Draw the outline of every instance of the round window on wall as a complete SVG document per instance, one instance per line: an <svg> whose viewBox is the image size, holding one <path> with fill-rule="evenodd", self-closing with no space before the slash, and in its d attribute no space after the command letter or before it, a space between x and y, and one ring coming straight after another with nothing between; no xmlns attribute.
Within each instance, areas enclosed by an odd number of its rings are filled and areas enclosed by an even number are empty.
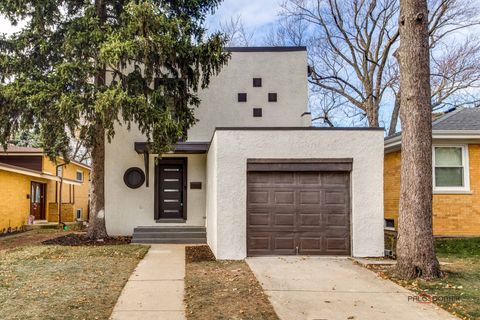
<svg viewBox="0 0 480 320"><path fill-rule="evenodd" d="M140 187L145 181L145 175L141 168L136 167L132 167L127 170L124 175L124 181L126 185L130 188L135 189Z"/></svg>

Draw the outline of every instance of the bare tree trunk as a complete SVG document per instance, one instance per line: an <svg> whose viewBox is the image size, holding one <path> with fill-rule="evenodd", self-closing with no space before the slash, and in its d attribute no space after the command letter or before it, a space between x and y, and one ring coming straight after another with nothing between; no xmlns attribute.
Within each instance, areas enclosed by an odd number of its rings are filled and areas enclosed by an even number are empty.
<svg viewBox="0 0 480 320"><path fill-rule="evenodd" d="M379 120L378 113L379 109L378 106L371 102L366 106L365 111L367 116L368 124L369 127L379 127Z"/></svg>
<svg viewBox="0 0 480 320"><path fill-rule="evenodd" d="M441 275L438 261L435 255L432 226L432 136L429 56L428 17L427 4L426 0L400 0L400 44L399 51L401 100L400 114L402 125L401 180L401 187L397 252L397 259L396 274L403 279L411 279L416 277L429 278L435 278Z"/></svg>
<svg viewBox="0 0 480 320"><path fill-rule="evenodd" d="M91 155L92 159L91 188L90 187L91 197L91 211L87 233L87 237L91 239L101 239L108 236L105 224L105 182L104 178L105 172L105 129L100 119L98 122L94 124L95 134L94 142ZM104 0L96 0L95 3L98 17L102 25L106 19L106 8ZM106 73L104 67L98 66L99 70L95 78L95 84L98 88L104 86Z"/></svg>
<svg viewBox="0 0 480 320"><path fill-rule="evenodd" d="M389 130L388 135L389 136L390 136L396 133L396 129L398 121L399 114L401 102L401 90L399 90L396 95L395 98L395 102L391 117Z"/></svg>

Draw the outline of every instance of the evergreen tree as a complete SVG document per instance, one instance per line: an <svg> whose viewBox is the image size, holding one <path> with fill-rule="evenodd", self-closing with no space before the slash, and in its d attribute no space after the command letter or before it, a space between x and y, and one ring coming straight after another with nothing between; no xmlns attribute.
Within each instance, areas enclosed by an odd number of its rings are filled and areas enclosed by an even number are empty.
<svg viewBox="0 0 480 320"><path fill-rule="evenodd" d="M47 155L53 157L59 154L68 159L70 137L78 136L91 151L92 163L91 205L90 224L87 234L91 239L107 237L104 216L104 163L105 143L115 135L114 126L116 121L128 127L135 123L151 142L154 152L164 153L180 138L185 138L185 131L195 122L194 107L199 104L198 89L208 86L210 77L218 73L229 57L222 49L226 41L221 34L205 35L204 18L216 8L221 0L1 0L0 14L6 16L12 23L25 22L25 26L14 35L0 37L0 142L5 148L8 138L21 130L36 130Z"/></svg>

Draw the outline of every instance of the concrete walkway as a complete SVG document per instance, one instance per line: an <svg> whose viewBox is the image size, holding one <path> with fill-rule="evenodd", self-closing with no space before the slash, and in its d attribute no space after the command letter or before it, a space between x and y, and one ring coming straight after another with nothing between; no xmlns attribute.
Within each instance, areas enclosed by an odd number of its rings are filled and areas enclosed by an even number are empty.
<svg viewBox="0 0 480 320"><path fill-rule="evenodd" d="M110 319L113 320L176 320L185 319L183 299L184 295L185 255L185 245L163 244L154 244L132 274L122 292L115 306Z"/></svg>
<svg viewBox="0 0 480 320"><path fill-rule="evenodd" d="M247 262L261 284L280 318L286 320L308 319L323 320L351 319L382 320L388 319L397 320L418 320L422 319L443 320L458 319L434 305L408 301L412 293L388 280L381 279L372 272L355 264L347 258L321 257L260 257L258 258L248 258Z"/></svg>

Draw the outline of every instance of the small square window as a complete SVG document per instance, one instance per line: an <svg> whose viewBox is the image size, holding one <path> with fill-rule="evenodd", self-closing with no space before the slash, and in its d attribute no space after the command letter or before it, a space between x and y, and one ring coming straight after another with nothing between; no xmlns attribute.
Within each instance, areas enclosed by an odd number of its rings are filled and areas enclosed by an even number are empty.
<svg viewBox="0 0 480 320"><path fill-rule="evenodd" d="M238 93L238 102L247 102L247 93Z"/></svg>
<svg viewBox="0 0 480 320"><path fill-rule="evenodd" d="M256 117L262 117L262 108L254 108L253 111L253 116Z"/></svg>
<svg viewBox="0 0 480 320"><path fill-rule="evenodd" d="M84 178L84 176L83 171L80 171L80 170L76 172L76 180L82 182L83 182Z"/></svg>
<svg viewBox="0 0 480 320"><path fill-rule="evenodd" d="M262 87L262 78L253 78L253 87Z"/></svg>
<svg viewBox="0 0 480 320"><path fill-rule="evenodd" d="M395 227L394 219L384 219L385 221L385 228L390 229L394 229Z"/></svg>
<svg viewBox="0 0 480 320"><path fill-rule="evenodd" d="M277 93L269 93L268 96L268 101L271 102L277 102Z"/></svg>

